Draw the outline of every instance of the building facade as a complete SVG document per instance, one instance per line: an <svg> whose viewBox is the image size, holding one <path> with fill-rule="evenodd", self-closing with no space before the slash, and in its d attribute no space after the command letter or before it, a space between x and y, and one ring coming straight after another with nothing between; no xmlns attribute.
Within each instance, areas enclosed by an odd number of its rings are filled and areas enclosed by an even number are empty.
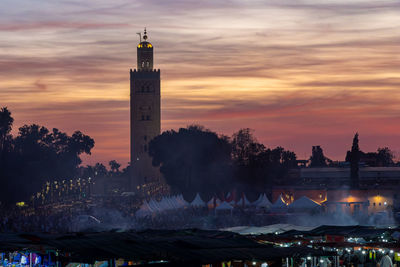
<svg viewBox="0 0 400 267"><path fill-rule="evenodd" d="M148 153L148 149L149 143L152 139L160 134L161 121L160 114L160 70L153 69L154 61L153 45L148 40L146 29L145 29L143 38L137 46L137 69L130 70L130 130L131 134L130 143L130 156L132 173L130 183L131 190L134 191L149 183L160 181L160 174L158 168L152 167L152 160Z"/></svg>

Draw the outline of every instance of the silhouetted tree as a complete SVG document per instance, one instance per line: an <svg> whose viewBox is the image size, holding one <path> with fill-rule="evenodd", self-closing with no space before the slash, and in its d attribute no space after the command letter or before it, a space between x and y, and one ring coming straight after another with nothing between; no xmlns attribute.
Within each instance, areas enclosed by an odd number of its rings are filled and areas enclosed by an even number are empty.
<svg viewBox="0 0 400 267"><path fill-rule="evenodd" d="M286 183L287 176L290 169L297 168L297 157L295 153L291 151L286 150L282 147L277 147L273 149L267 149L266 152L268 161L267 161L265 166L268 180L268 183L277 184L281 184Z"/></svg>
<svg viewBox="0 0 400 267"><path fill-rule="evenodd" d="M235 179L243 191L252 192L264 192L275 183L282 183L287 174L289 169L296 167L296 156L294 152L284 150L281 146L274 149L266 149L264 145L259 143L253 135L252 130L248 129L240 129L238 132L233 134L231 141L232 147L232 159L234 163L235 169L234 168Z"/></svg>
<svg viewBox="0 0 400 267"><path fill-rule="evenodd" d="M106 176L108 172L106 166L101 163L96 163L94 167L94 170L95 176Z"/></svg>
<svg viewBox="0 0 400 267"><path fill-rule="evenodd" d="M346 162L350 162L351 172L351 186L356 189L359 185L359 164L361 156L362 151L361 153L359 146L359 142L358 133L356 133L353 139L353 141L351 151L348 151L346 157Z"/></svg>
<svg viewBox="0 0 400 267"><path fill-rule="evenodd" d="M120 167L122 165L120 164L115 160L111 160L109 163L109 164L111 171L115 173L116 171L118 174L119 170Z"/></svg>
<svg viewBox="0 0 400 267"><path fill-rule="evenodd" d="M326 167L327 165L327 161L328 159L324 156L322 148L319 146L313 146L312 149L312 155L310 158L310 167Z"/></svg>
<svg viewBox="0 0 400 267"><path fill-rule="evenodd" d="M80 176L84 178L89 178L89 177L94 179L98 177L105 177L109 176L109 174L107 168L101 163L97 163L94 165L88 165L84 167L80 167Z"/></svg>
<svg viewBox="0 0 400 267"><path fill-rule="evenodd" d="M11 112L5 107L0 109L0 154L2 150L3 151L5 144L7 138L8 140L9 135L11 131L13 122L14 120L11 115Z"/></svg>
<svg viewBox="0 0 400 267"><path fill-rule="evenodd" d="M18 135L14 138L9 134L13 120L9 111L4 107L0 113L0 136L2 143L0 163L0 200L9 203L19 200L26 200L33 194L40 191L44 182L68 179L73 179L78 172L78 167L81 163L80 155L83 153L89 154L94 145L94 140L78 131L74 132L71 137L55 128L51 132L45 127L34 124L30 125L25 125L19 128Z"/></svg>
<svg viewBox="0 0 400 267"><path fill-rule="evenodd" d="M244 166L250 164L251 160L253 160L255 156L259 154L265 150L264 145L257 142L257 139L253 135L253 130L248 128L244 128L246 129L241 129L237 132L233 134L231 139L232 151L232 158L238 166Z"/></svg>
<svg viewBox="0 0 400 267"><path fill-rule="evenodd" d="M394 166L394 155L392 151L387 147L383 147L385 148L378 148L377 155L377 162L379 166L383 166L386 167L390 166Z"/></svg>
<svg viewBox="0 0 400 267"><path fill-rule="evenodd" d="M172 130L164 132L152 140L149 145L149 153L153 160L153 165L159 167L161 172L173 191L192 194L198 192L209 194L224 191L229 184L228 181L231 175L231 147L227 137L220 136L201 126L192 125L185 128L180 128L178 132Z"/></svg>

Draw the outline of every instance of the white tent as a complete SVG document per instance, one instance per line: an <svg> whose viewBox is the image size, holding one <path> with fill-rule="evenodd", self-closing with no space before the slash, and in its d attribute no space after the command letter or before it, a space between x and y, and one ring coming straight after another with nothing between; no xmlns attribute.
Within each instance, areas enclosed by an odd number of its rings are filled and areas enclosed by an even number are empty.
<svg viewBox="0 0 400 267"><path fill-rule="evenodd" d="M217 212L223 212L230 211L231 216L232 216L233 206L232 206L228 203L224 201L220 203L220 205L215 208L215 215L217 215Z"/></svg>
<svg viewBox="0 0 400 267"><path fill-rule="evenodd" d="M256 206L258 208L266 208L268 209L272 207L273 206L272 204L267 197L266 194L263 194L261 197L261 199L257 201Z"/></svg>
<svg viewBox="0 0 400 267"><path fill-rule="evenodd" d="M216 210L232 210L233 208L231 205L224 201L225 202L222 202L218 207L217 205Z"/></svg>
<svg viewBox="0 0 400 267"><path fill-rule="evenodd" d="M168 210L177 209L177 206L173 199L170 197L164 197L160 202L160 204L164 210Z"/></svg>
<svg viewBox="0 0 400 267"><path fill-rule="evenodd" d="M238 206L250 206L252 204L247 198L245 194L243 194L242 198L235 204Z"/></svg>
<svg viewBox="0 0 400 267"><path fill-rule="evenodd" d="M148 203L148 205L154 213L155 212L159 212L163 210L163 207L160 207L159 203L153 199L151 199Z"/></svg>
<svg viewBox="0 0 400 267"><path fill-rule="evenodd" d="M265 194L260 194L257 200L252 203L255 205L257 205L262 199Z"/></svg>
<svg viewBox="0 0 400 267"><path fill-rule="evenodd" d="M276 210L280 210L279 211L285 210L287 209L287 205L286 204L283 200L282 197L282 195L280 195L275 203L271 206L272 210L278 211Z"/></svg>
<svg viewBox="0 0 400 267"><path fill-rule="evenodd" d="M175 199L177 203L180 208L186 208L184 207L188 206L189 203L184 199L182 194L181 194L177 196L176 195Z"/></svg>
<svg viewBox="0 0 400 267"><path fill-rule="evenodd" d="M294 210L309 210L318 208L321 206L318 203L305 196L303 196L295 201L291 204L289 205L289 209Z"/></svg>
<svg viewBox="0 0 400 267"><path fill-rule="evenodd" d="M221 200L217 199L219 198L213 197L207 202L207 206L210 208L214 208L214 201L217 207L218 206L221 204Z"/></svg>
<svg viewBox="0 0 400 267"><path fill-rule="evenodd" d="M138 211L135 214L136 217L141 218L148 216L151 216L153 212L153 211L150 207L146 200L145 200Z"/></svg>
<svg viewBox="0 0 400 267"><path fill-rule="evenodd" d="M229 203L227 200L227 203L233 206L235 205L235 201L233 200L232 199Z"/></svg>
<svg viewBox="0 0 400 267"><path fill-rule="evenodd" d="M197 193L194 199L190 204L190 206L195 207L205 207L206 205L206 204L201 198L199 194L200 193Z"/></svg>

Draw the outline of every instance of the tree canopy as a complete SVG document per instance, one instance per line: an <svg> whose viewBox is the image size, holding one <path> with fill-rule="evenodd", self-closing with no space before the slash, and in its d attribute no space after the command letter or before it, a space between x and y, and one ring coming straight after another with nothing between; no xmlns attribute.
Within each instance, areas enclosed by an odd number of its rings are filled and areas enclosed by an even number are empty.
<svg viewBox="0 0 400 267"><path fill-rule="evenodd" d="M36 124L20 126L17 136L13 137L10 133L11 132L13 119L10 112L4 107L0 112L0 138L1 143L0 150L0 189L1 193L0 198L1 202L12 202L18 200L26 200L33 194L40 190L43 184L48 181L70 179L77 174L78 168L82 161L80 157L81 154L90 154L91 150L94 146L94 140L88 136L79 131L74 132L71 136L53 127L51 131L45 127Z"/></svg>
<svg viewBox="0 0 400 267"><path fill-rule="evenodd" d="M233 134L232 138L221 136L201 126L190 126L177 131L171 130L165 132L151 141L149 147L149 153L153 160L153 165L159 167L166 181L175 192L188 193L200 192L206 195L216 194L234 189L245 191L262 191L271 186L273 182L283 179L289 169L296 166L296 156L294 152L284 150L281 146L274 149L268 149L262 144L257 141L251 129L242 129Z"/></svg>
<svg viewBox="0 0 400 267"><path fill-rule="evenodd" d="M153 165L159 167L166 181L171 187L172 190L178 192L194 192L198 191L202 192L219 191L226 189L231 173L231 147L227 137L220 136L200 126L193 125L186 128L182 128L177 131L172 130L164 132L152 140L149 145L149 153L153 160Z"/></svg>
<svg viewBox="0 0 400 267"><path fill-rule="evenodd" d="M310 167L325 167L329 165L327 164L331 162L331 160L324 156L323 149L319 146L313 146L312 149L312 154L310 158Z"/></svg>
<svg viewBox="0 0 400 267"><path fill-rule="evenodd" d="M394 154L388 147L378 148L376 152L364 152L360 150L359 145L358 133L357 132L355 136L354 136L352 148L350 151L347 151L346 157L345 161L350 163L350 165L357 169L359 164L363 164L367 166L376 167L387 167L395 165L395 158Z"/></svg>

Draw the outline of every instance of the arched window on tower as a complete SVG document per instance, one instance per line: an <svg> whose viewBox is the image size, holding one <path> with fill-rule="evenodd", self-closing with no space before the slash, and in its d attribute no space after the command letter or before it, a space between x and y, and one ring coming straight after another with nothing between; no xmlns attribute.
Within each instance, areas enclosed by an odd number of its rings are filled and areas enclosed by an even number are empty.
<svg viewBox="0 0 400 267"><path fill-rule="evenodd" d="M142 62L142 67L146 66L145 65L145 62Z"/></svg>
<svg viewBox="0 0 400 267"><path fill-rule="evenodd" d="M147 63L147 67L150 67L150 63L148 61Z"/></svg>

